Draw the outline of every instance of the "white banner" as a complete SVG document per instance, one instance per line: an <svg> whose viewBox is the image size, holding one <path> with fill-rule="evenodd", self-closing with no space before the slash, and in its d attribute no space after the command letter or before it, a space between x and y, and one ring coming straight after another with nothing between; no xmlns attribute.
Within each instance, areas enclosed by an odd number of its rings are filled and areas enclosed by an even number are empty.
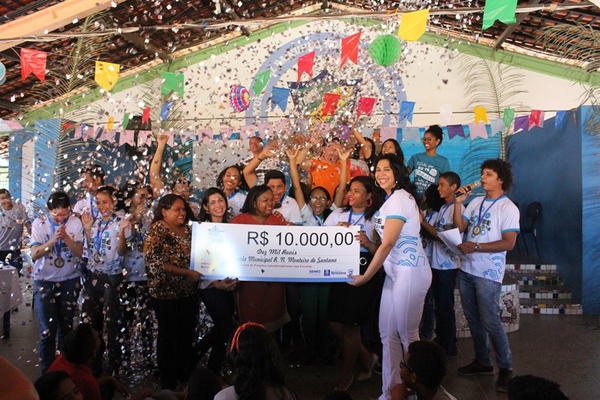
<svg viewBox="0 0 600 400"><path fill-rule="evenodd" d="M346 275L359 273L359 262L360 244L355 238L359 227L315 227L201 223L194 223L192 233L191 268L203 274L205 279L237 278L243 281L300 282L346 282L350 280Z"/></svg>

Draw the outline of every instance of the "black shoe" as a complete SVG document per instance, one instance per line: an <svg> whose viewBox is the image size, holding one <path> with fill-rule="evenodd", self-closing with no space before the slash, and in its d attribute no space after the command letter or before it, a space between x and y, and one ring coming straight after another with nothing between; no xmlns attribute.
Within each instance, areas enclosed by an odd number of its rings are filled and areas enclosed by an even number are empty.
<svg viewBox="0 0 600 400"><path fill-rule="evenodd" d="M478 375L493 375L494 371L493 366L487 366L479 364L475 359L473 362L465 366L461 367L457 369L459 375L467 376Z"/></svg>
<svg viewBox="0 0 600 400"><path fill-rule="evenodd" d="M3 332L2 338L6 340L10 338L10 332L11 331L7 330Z"/></svg>
<svg viewBox="0 0 600 400"><path fill-rule="evenodd" d="M507 392L508 390L508 383L512 377L513 375L512 370L501 368L500 367L498 378L496 384L496 391L501 392Z"/></svg>

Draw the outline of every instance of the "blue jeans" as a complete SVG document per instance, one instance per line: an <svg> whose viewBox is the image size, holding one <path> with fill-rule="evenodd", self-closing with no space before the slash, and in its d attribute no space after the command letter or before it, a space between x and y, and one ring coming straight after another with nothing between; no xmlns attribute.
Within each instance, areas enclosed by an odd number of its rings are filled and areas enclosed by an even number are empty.
<svg viewBox="0 0 600 400"><path fill-rule="evenodd" d="M46 373L48 369L55 359L57 345L56 341L58 333L58 348L62 348L62 339L72 330L75 311L77 308L77 301L81 287L80 278L78 277L61 282L42 281L38 280L34 281L34 298L39 323L40 335L39 348L40 366L42 374Z"/></svg>
<svg viewBox="0 0 600 400"><path fill-rule="evenodd" d="M499 368L512 369L512 356L507 336L501 323L499 302L500 300L501 284L487 279L479 277L460 271L460 288L463 311L468 322L474 345L477 363L486 366L492 366L489 343L491 339L496 356L496 360Z"/></svg>
<svg viewBox="0 0 600 400"><path fill-rule="evenodd" d="M454 297L454 293L456 285L456 280L459 269L442 270L432 269L432 284L430 290L434 301L436 326L435 328L437 341L444 349L449 356L456 355L457 351L456 344L456 323L454 306L455 304Z"/></svg>

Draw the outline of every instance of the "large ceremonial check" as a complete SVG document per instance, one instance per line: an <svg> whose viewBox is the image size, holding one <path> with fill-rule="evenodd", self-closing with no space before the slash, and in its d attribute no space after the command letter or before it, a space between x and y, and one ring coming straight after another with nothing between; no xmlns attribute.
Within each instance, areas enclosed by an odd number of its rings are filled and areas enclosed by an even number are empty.
<svg viewBox="0 0 600 400"><path fill-rule="evenodd" d="M350 280L346 275L359 273L359 261L360 243L354 239L359 227L326 227L272 226L236 224L194 223L192 233L191 268L203 274L205 279L237 278L243 281L300 282L346 282Z"/></svg>

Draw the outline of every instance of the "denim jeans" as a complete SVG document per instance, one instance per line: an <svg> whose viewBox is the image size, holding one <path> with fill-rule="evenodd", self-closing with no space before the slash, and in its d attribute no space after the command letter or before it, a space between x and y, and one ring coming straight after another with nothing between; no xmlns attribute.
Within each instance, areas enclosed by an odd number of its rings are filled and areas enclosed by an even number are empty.
<svg viewBox="0 0 600 400"><path fill-rule="evenodd" d="M431 291L434 303L436 327L435 328L437 342L443 347L447 354L452 356L457 354L456 341L456 326L454 293L456 285L456 279L459 271L458 269L442 270L432 269L433 274L432 279Z"/></svg>
<svg viewBox="0 0 600 400"><path fill-rule="evenodd" d="M490 339L495 352L498 368L512 369L512 357L507 336L501 323L499 302L500 300L501 284L487 279L479 277L460 271L460 288L463 311L468 322L474 345L477 363L490 367L492 363L490 356Z"/></svg>
<svg viewBox="0 0 600 400"><path fill-rule="evenodd" d="M61 282L42 281L38 280L34 281L34 299L39 323L40 335L39 348L40 366L42 374L46 373L48 369L55 359L57 346L56 340L58 335L58 348L62 348L62 340L72 329L74 316L77 306L77 301L81 287L80 278L78 277Z"/></svg>
<svg viewBox="0 0 600 400"><path fill-rule="evenodd" d="M199 295L207 310L213 322L214 326L202 339L199 344L199 359L201 359L210 348L210 354L207 366L211 371L218 375L221 375L221 371L226 354L227 343L232 335L234 327L234 303L232 293L212 287L198 291Z"/></svg>

